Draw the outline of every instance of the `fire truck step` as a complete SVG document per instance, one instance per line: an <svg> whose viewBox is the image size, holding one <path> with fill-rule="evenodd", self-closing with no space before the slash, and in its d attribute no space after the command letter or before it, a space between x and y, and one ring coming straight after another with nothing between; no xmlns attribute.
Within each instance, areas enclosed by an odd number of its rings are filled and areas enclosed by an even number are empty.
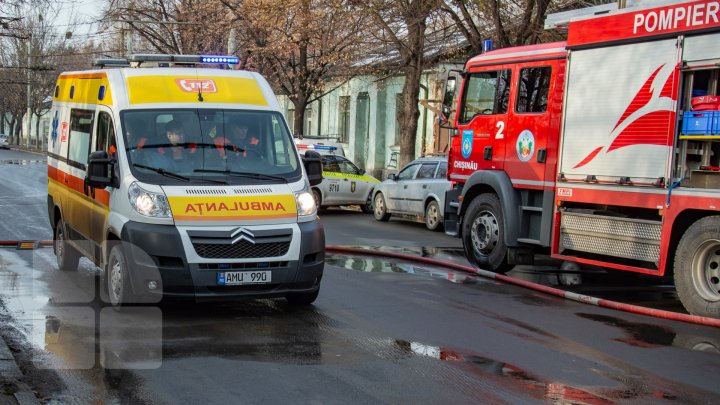
<svg viewBox="0 0 720 405"><path fill-rule="evenodd" d="M530 206L521 206L521 209L524 211L537 212L542 212L543 210L543 208L542 207Z"/></svg>

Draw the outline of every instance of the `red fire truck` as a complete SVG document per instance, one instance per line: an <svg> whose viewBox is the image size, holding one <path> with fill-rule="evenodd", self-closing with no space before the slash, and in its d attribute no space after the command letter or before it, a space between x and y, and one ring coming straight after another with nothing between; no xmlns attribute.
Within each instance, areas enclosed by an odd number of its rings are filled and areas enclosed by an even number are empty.
<svg viewBox="0 0 720 405"><path fill-rule="evenodd" d="M572 262L665 277L673 277L679 298L690 313L720 318L720 100L717 95L720 70L720 0L657 1L646 7L618 9L599 15L583 15L567 20L568 41L495 50L470 58L464 67L453 118L446 124L456 128L449 153L448 178L453 183L444 207L446 233L462 238L467 258L477 266L502 274L517 264L530 264L536 252L550 249L551 257ZM445 110L450 111L452 97L446 97Z"/></svg>

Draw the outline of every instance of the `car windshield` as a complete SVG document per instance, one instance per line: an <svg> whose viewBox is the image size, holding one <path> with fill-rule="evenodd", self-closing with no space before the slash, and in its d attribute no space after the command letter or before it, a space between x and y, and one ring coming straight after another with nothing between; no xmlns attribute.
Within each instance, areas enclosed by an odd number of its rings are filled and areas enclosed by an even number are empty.
<svg viewBox="0 0 720 405"><path fill-rule="evenodd" d="M140 180L157 184L185 183L220 177L229 184L268 182L292 182L300 179L302 173L292 139L280 114L275 112L261 111L206 109L127 110L120 114L128 159L133 175ZM170 172L176 176L163 175Z"/></svg>

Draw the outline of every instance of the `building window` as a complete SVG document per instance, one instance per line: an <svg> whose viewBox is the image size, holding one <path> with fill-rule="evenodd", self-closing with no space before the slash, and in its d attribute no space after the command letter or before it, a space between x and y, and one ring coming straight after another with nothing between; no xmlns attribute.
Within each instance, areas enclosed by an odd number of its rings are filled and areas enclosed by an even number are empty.
<svg viewBox="0 0 720 405"><path fill-rule="evenodd" d="M350 104L351 96L340 96L339 99L338 131L340 138L340 142L348 142L349 137L350 117Z"/></svg>

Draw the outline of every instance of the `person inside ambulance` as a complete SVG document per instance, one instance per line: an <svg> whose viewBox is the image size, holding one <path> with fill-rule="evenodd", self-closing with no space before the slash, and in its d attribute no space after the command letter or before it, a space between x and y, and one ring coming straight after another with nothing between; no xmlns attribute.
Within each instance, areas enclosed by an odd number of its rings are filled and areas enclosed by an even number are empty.
<svg viewBox="0 0 720 405"><path fill-rule="evenodd" d="M165 131L166 143L157 147L155 153L147 155L147 161L149 166L177 173L192 173L195 163L191 156L196 150L195 145L186 143L186 133L181 123L177 120L172 120L165 125Z"/></svg>
<svg viewBox="0 0 720 405"><path fill-rule="evenodd" d="M247 157L248 153L253 154L259 154L259 138L254 135L248 135L249 131L249 124L242 122L231 122L229 126L229 133L232 144L234 148L234 152L238 155L242 155L243 157Z"/></svg>
<svg viewBox="0 0 720 405"><path fill-rule="evenodd" d="M143 128L143 123L138 121L130 121L126 123L125 132L128 142L128 146L127 151L130 158L133 163L143 164L147 164L147 150L145 146L148 140L148 137L144 135Z"/></svg>

